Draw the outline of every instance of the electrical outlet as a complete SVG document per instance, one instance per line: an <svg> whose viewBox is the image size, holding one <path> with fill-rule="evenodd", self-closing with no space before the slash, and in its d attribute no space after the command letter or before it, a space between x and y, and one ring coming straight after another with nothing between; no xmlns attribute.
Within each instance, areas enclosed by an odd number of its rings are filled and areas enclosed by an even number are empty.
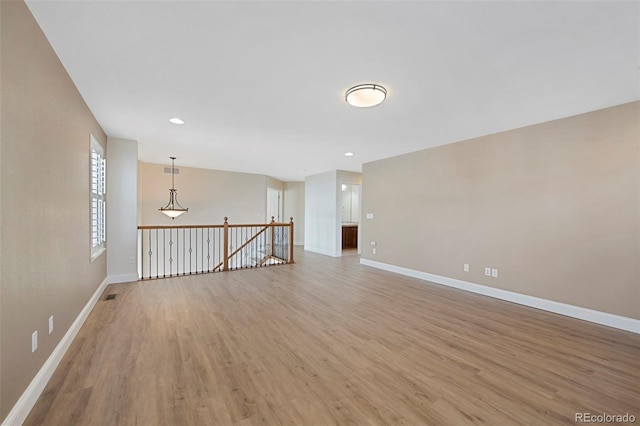
<svg viewBox="0 0 640 426"><path fill-rule="evenodd" d="M469 264L464 264L463 267L464 272L469 272L470 268L469 269Z"/></svg>
<svg viewBox="0 0 640 426"><path fill-rule="evenodd" d="M49 317L48 326L48 332L50 335L53 331L54 327L54 319L53 315Z"/></svg>
<svg viewBox="0 0 640 426"><path fill-rule="evenodd" d="M37 330L33 332L32 337L32 353L36 351L38 347L38 334Z"/></svg>
<svg viewBox="0 0 640 426"><path fill-rule="evenodd" d="M372 213L367 213L366 215L366 219L374 219L374 214Z"/></svg>
<svg viewBox="0 0 640 426"><path fill-rule="evenodd" d="M498 277L498 269L494 268L492 268L491 271L491 276L494 277Z"/></svg>
<svg viewBox="0 0 640 426"><path fill-rule="evenodd" d="M371 240L370 245L375 247L377 244L376 242L372 241Z"/></svg>
<svg viewBox="0 0 640 426"><path fill-rule="evenodd" d="M484 275L487 276L491 276L491 268L487 267L485 267Z"/></svg>

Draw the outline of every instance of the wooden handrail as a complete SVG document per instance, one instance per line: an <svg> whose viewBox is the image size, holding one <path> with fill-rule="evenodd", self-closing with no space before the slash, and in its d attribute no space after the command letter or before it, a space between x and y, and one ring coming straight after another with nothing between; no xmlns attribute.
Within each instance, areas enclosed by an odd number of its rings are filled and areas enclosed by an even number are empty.
<svg viewBox="0 0 640 426"><path fill-rule="evenodd" d="M208 224L210 225L180 225L176 226L168 225L140 225L136 228L140 230L157 229L182 229L205 228L224 228L225 224L219 225ZM272 222L267 224L263 223L247 224L228 224L228 228L253 227L276 226L289 226L291 222Z"/></svg>
<svg viewBox="0 0 640 426"><path fill-rule="evenodd" d="M289 223L273 222L267 224L261 223L263 224L229 224L230 229L231 228L238 227L251 227L272 226L289 226Z"/></svg>
<svg viewBox="0 0 640 426"><path fill-rule="evenodd" d="M288 223L276 222L273 216L270 223L248 224L230 224L225 216L223 224L193 225L141 225L136 228L141 232L140 261L144 268L148 268L148 278L153 278L152 269L155 264L156 278L169 276L220 271L249 267L263 266L271 260L275 263L293 263L293 217ZM272 234L255 247L249 246L254 242L270 228ZM218 247L217 255L213 255L214 262L220 262L211 269L209 265L210 254L216 253L216 247ZM195 228L195 258L192 255L191 237ZM239 231L230 232L230 228L253 228L249 232ZM245 257L241 254L245 249L257 255ZM277 232L276 228L288 229L288 239L285 233ZM243 242L238 240L238 236L249 239ZM238 248L232 248L229 244L239 244ZM263 254L262 258L258 260L257 252ZM207 261L206 271L204 266L205 254ZM195 269L190 262L195 259ZM212 237L214 246L209 245ZM171 272L172 264L176 273ZM155 249L152 245L152 236L154 241ZM152 252L157 256L152 259ZM166 241L167 229L169 237ZM285 247L288 243L288 253ZM141 277L145 276L143 269ZM178 233L181 228L183 232ZM178 252L179 247L182 251ZM198 263L202 266L201 270Z"/></svg>
<svg viewBox="0 0 640 426"><path fill-rule="evenodd" d="M249 239L243 244L235 250L230 254L229 253L228 245L229 245L228 239L228 235L225 235L224 260L213 267L212 271L214 271L224 265L227 265L221 269L225 271L229 270L229 259L230 259L237 254L254 240L261 234L268 229L274 225L270 223L266 225L264 224L258 226L264 226L258 233ZM244 225L250 227L256 227L256 225Z"/></svg>
<svg viewBox="0 0 640 426"><path fill-rule="evenodd" d="M182 225L178 226L164 225L152 225L140 226L140 225L136 228L140 230L157 229L182 229L205 228L223 228L225 225ZM252 226L250 225L242 225L245 226ZM258 226L265 226L263 224Z"/></svg>
<svg viewBox="0 0 640 426"><path fill-rule="evenodd" d="M258 237L260 235L272 226L271 224L264 226L264 228L255 234L253 237L248 240L238 248L232 252L229 256L230 259L232 257L236 254Z"/></svg>

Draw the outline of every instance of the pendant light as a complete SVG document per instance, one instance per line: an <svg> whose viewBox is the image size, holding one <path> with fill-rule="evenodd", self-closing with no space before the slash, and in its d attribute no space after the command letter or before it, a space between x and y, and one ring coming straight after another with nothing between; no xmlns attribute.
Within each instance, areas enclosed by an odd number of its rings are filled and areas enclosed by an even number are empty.
<svg viewBox="0 0 640 426"><path fill-rule="evenodd" d="M170 189L170 197L169 202L166 207L160 207L159 211L169 217L173 220L183 214L188 212L188 208L184 208L178 203L177 196L177 191L174 184L174 171L175 169L174 164L176 157L169 157L172 161L172 167L171 171L172 179L172 186Z"/></svg>

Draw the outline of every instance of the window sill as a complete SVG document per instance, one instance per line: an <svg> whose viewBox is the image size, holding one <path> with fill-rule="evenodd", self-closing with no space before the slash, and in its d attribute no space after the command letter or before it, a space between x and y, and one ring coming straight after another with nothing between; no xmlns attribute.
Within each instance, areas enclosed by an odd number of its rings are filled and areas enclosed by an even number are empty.
<svg viewBox="0 0 640 426"><path fill-rule="evenodd" d="M92 263L98 258L105 252L106 252L106 247L103 247L99 249L97 251L91 255L90 260L91 264Z"/></svg>

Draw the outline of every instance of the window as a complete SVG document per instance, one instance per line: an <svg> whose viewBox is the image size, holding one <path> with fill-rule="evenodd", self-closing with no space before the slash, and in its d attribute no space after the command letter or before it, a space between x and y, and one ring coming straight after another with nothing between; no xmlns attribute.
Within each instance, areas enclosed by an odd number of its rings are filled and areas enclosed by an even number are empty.
<svg viewBox="0 0 640 426"><path fill-rule="evenodd" d="M90 219L91 227L91 260L96 259L101 253L105 251L106 231L106 160L104 156L102 147L92 135L91 138L91 215Z"/></svg>

